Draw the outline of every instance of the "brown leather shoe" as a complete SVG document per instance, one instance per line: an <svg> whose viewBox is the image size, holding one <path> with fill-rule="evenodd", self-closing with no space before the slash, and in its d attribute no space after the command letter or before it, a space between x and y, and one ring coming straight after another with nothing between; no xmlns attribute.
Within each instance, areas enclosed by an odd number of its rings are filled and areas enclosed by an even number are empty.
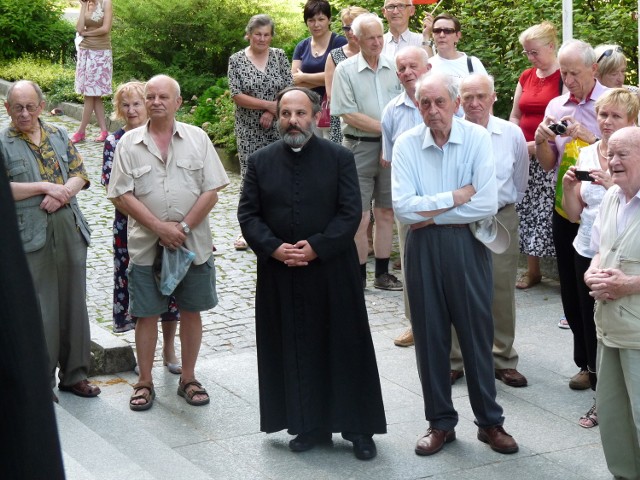
<svg viewBox="0 0 640 480"><path fill-rule="evenodd" d="M525 387L528 383L526 377L525 377L515 369L511 369L495 369L495 378L501 381L507 385L513 387Z"/></svg>
<svg viewBox="0 0 640 480"><path fill-rule="evenodd" d="M450 377L451 385L454 385L458 379L464 377L464 371L462 370L451 370L450 373Z"/></svg>
<svg viewBox="0 0 640 480"><path fill-rule="evenodd" d="M478 429L477 438L481 441L490 445L491 449L499 453L509 454L518 452L519 448L517 443L512 436L506 433L502 426L492 426L494 427L480 428Z"/></svg>
<svg viewBox="0 0 640 480"><path fill-rule="evenodd" d="M414 345L414 340L413 333L411 328L409 328L395 339L394 342L395 345L401 347L408 347Z"/></svg>
<svg viewBox="0 0 640 480"><path fill-rule="evenodd" d="M575 375L571 378L569 383L569 387L574 390L585 390L591 387L589 378L589 374L587 370L581 370Z"/></svg>
<svg viewBox="0 0 640 480"><path fill-rule="evenodd" d="M448 431L432 428L430 427L427 431L424 436L419 439L415 448L415 454L422 456L430 456L440 451L443 447L445 443L449 443L455 440L456 438L455 430Z"/></svg>

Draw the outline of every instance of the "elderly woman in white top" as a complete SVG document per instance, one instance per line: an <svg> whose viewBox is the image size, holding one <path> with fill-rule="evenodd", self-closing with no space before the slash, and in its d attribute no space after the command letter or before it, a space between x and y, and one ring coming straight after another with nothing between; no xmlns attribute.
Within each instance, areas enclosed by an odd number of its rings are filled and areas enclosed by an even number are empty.
<svg viewBox="0 0 640 480"><path fill-rule="evenodd" d="M572 222L581 222L573 244L575 251L576 277L582 322L578 325L571 325L575 348L581 348L586 351L587 357L589 378L592 390L596 389L596 353L597 343L594 319L594 299L589 293L589 289L582 277L589 267L595 253L591 248L591 230L605 193L613 184L608 168L607 148L610 136L616 131L622 128L635 125L640 109L640 104L636 96L624 88L617 88L608 91L598 99L595 105L598 125L602 135L602 140L581 149L576 166L570 167L563 177L563 193L562 206ZM595 400L593 405L586 414L579 418L579 423L582 427L591 428L598 424Z"/></svg>

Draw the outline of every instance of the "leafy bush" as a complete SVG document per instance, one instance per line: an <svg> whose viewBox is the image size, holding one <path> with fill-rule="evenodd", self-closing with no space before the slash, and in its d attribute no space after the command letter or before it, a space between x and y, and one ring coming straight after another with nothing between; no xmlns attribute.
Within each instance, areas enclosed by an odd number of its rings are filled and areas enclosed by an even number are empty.
<svg viewBox="0 0 640 480"><path fill-rule="evenodd" d="M209 135L214 144L224 149L226 152L235 157L237 154L236 138L234 130L235 118L235 105L228 90L226 92L214 100L216 114L211 122L206 122L201 126Z"/></svg>
<svg viewBox="0 0 640 480"><path fill-rule="evenodd" d="M211 122L217 115L215 100L222 95L228 90L228 77L221 77L199 97L197 107L194 111L194 122L197 124L201 124L205 122Z"/></svg>
<svg viewBox="0 0 640 480"><path fill-rule="evenodd" d="M65 65L29 55L23 57L0 64L0 77L11 82L24 79L36 82L44 92L48 101L52 105L57 105L63 102L83 103L83 97L74 91L75 70L73 65ZM110 107L109 100L105 99L105 107L108 111Z"/></svg>
<svg viewBox="0 0 640 480"><path fill-rule="evenodd" d="M181 85L185 98L201 93L213 83L216 77L226 74L228 58L232 53L245 46L244 29L249 18L255 13L266 12L273 15L277 24L277 35L274 39L274 46L286 43L293 37L297 37L304 28L302 22L294 28L280 27L287 22L287 15L285 5L289 2L256 0L185 0L178 2L174 0L114 0L113 50L114 56L114 74L119 82L133 78L147 79L157 73L166 73L175 77ZM271 3L272 7L265 7L265 3Z"/></svg>
<svg viewBox="0 0 640 480"><path fill-rule="evenodd" d="M6 62L0 64L0 77L8 81L15 81L23 79L27 79L36 82L46 92L50 91L57 85L68 83L73 87L75 73L73 69L51 61L46 59L37 58L32 55L25 55L24 57Z"/></svg>
<svg viewBox="0 0 640 480"><path fill-rule="evenodd" d="M16 58L25 53L33 53L53 59L63 59L74 47L73 42L75 27L62 18L63 9L59 2L52 0L0 0L0 59L9 59Z"/></svg>
<svg viewBox="0 0 640 480"><path fill-rule="evenodd" d="M222 148L234 157L237 153L236 140L234 129L235 117L235 105L228 90L228 79L224 77L218 79L215 83L202 94L197 101L197 105L192 111L192 116L189 120L192 124L200 126L207 132L215 145Z"/></svg>

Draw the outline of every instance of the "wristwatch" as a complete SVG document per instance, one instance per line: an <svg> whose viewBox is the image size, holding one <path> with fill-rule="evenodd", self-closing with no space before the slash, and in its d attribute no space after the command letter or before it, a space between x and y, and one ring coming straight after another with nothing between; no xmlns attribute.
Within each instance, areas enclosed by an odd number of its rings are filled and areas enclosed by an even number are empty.
<svg viewBox="0 0 640 480"><path fill-rule="evenodd" d="M183 231L186 235L190 234L191 230L189 226L186 222L182 221L181 223L180 221L181 228L182 226Z"/></svg>
<svg viewBox="0 0 640 480"><path fill-rule="evenodd" d="M427 40L429 41L422 41L422 46L426 46L433 47L433 41L431 40Z"/></svg>

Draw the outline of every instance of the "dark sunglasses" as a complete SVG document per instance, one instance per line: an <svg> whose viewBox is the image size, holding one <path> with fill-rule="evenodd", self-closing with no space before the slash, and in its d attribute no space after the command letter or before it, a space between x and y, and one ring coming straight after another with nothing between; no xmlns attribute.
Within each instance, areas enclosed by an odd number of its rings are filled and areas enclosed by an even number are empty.
<svg viewBox="0 0 640 480"><path fill-rule="evenodd" d="M444 33L447 35L452 34L456 32L456 30L452 28L433 28L432 31L432 33L437 35L438 34Z"/></svg>
<svg viewBox="0 0 640 480"><path fill-rule="evenodd" d="M601 60L606 57L610 57L614 52L614 49L606 49L600 56L597 60L597 63L600 63ZM618 47L615 48L615 52L621 53L623 52L622 48L618 46Z"/></svg>
<svg viewBox="0 0 640 480"><path fill-rule="evenodd" d="M352 29L352 27L347 25L343 25L342 28L343 31L346 32L351 31Z"/></svg>

